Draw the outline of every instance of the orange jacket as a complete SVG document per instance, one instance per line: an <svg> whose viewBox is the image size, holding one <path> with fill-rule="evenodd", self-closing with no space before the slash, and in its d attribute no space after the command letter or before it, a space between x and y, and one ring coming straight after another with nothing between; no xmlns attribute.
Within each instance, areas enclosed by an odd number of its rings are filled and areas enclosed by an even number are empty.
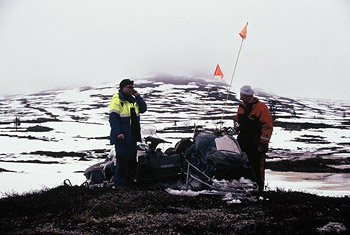
<svg viewBox="0 0 350 235"><path fill-rule="evenodd" d="M264 143L268 143L271 137L273 129L273 120L269 110L267 106L256 98L252 104L252 109L248 116L249 119L256 119L260 122L261 126L261 130L260 142ZM234 121L239 123L239 115L244 115L245 109L246 111L247 104L243 103L238 107L238 109L237 113L234 117Z"/></svg>

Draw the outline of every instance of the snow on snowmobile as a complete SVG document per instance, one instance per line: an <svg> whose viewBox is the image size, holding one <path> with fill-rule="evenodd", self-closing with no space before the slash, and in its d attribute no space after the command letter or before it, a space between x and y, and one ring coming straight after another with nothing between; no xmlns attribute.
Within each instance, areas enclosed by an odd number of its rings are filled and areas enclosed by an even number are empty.
<svg viewBox="0 0 350 235"><path fill-rule="evenodd" d="M238 143L232 134L233 128L224 128L222 131L198 133L192 140L188 138L180 140L173 148L170 148L163 152L157 145L168 142L156 136L156 127L150 128L143 128L142 135L147 137L143 138L143 142L138 145L137 156L137 165L135 177L135 181L136 185L150 185L162 182L168 182L167 187L178 190L193 190L200 191L206 194L218 194L223 195L228 192L246 194L255 194L258 190L253 171L249 164L247 155L241 151ZM115 152L113 147L109 156L104 162L95 164L85 170L84 174L87 180L84 184L89 187L93 187L112 186L115 169ZM205 189L211 191L201 191Z"/></svg>

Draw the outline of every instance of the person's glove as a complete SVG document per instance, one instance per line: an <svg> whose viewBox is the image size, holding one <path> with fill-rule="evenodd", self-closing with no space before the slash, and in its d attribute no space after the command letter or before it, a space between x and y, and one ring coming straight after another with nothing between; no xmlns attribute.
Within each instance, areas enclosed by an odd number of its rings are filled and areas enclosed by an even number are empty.
<svg viewBox="0 0 350 235"><path fill-rule="evenodd" d="M258 152L266 153L268 150L268 144L263 142L260 142L258 148Z"/></svg>
<svg viewBox="0 0 350 235"><path fill-rule="evenodd" d="M123 140L124 140L124 134L119 134L117 137L118 139Z"/></svg>
<svg viewBox="0 0 350 235"><path fill-rule="evenodd" d="M239 130L239 123L234 121L234 125L233 128L235 132L238 132Z"/></svg>

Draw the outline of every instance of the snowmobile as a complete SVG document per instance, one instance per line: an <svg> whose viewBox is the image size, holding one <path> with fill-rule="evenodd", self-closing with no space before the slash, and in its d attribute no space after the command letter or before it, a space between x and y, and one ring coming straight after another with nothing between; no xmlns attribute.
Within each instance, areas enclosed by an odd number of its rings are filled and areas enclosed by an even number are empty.
<svg viewBox="0 0 350 235"><path fill-rule="evenodd" d="M170 143L156 136L156 128L152 126L147 128L142 128L142 135L148 135L137 147L136 166L134 180L136 184L153 184L162 181L167 181L179 177L182 173L185 162L183 158L184 152L188 146L192 144L192 140L186 139L181 140L174 148L170 148L164 152L157 146L161 143ZM112 186L114 177L116 160L115 148L112 149L104 162L97 163L87 168L84 172L86 179L85 185L89 187L96 187Z"/></svg>
<svg viewBox="0 0 350 235"><path fill-rule="evenodd" d="M173 189L182 190L191 190L202 191L206 188L205 194L219 194L223 195L228 192L247 194L253 194L258 191L258 187L255 181L254 173L249 164L247 155L241 150L237 141L233 136L233 128L223 128L222 131L205 132L197 134L193 139L181 139L173 148L169 148L163 152L157 145L168 142L156 136L156 127L150 128L143 128L142 133L143 136L147 135L138 146L136 161L137 163L135 178L136 185L149 185L162 184ZM115 169L115 151L111 150L109 157L104 162L95 164L85 170L84 174L86 178L85 186L91 187L112 186ZM239 183L230 184L230 180Z"/></svg>

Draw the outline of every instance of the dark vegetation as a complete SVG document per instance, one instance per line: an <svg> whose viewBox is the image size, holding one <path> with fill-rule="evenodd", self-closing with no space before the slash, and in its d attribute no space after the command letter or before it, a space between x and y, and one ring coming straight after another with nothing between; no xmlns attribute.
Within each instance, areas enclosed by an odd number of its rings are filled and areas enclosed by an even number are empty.
<svg viewBox="0 0 350 235"><path fill-rule="evenodd" d="M312 157L314 158L309 158L295 161L291 160L285 160L269 162L266 162L266 168L277 171L293 171L298 172L331 173L350 173L350 168L344 168L344 169L333 167L335 166L350 165L350 158L338 159L326 159L319 157Z"/></svg>
<svg viewBox="0 0 350 235"><path fill-rule="evenodd" d="M296 123L277 121L275 119L274 123L274 127L281 127L285 129L294 130L316 129L337 128L335 129L347 129L350 127L344 126L336 126L323 123Z"/></svg>
<svg viewBox="0 0 350 235"><path fill-rule="evenodd" d="M53 139L49 139L45 137L37 137L29 135L27 136L14 135L6 134L0 134L0 136L13 137L22 139L37 140L46 141L50 141L57 142L57 140Z"/></svg>
<svg viewBox="0 0 350 235"><path fill-rule="evenodd" d="M2 168L0 168L0 172L15 172L13 171Z"/></svg>
<svg viewBox="0 0 350 235"><path fill-rule="evenodd" d="M61 122L61 120L60 120L55 117L53 118L39 118L32 120L21 120L21 123L38 123L55 122ZM2 121L1 120L0 125L6 125L11 124L14 122L12 121Z"/></svg>
<svg viewBox="0 0 350 235"><path fill-rule="evenodd" d="M70 157L85 157L86 153L73 152L59 151L61 152L44 151L34 151L27 154L37 155L41 155L48 156L56 158L60 158L69 156Z"/></svg>
<svg viewBox="0 0 350 235"><path fill-rule="evenodd" d="M27 130L29 132L47 132L53 130L53 128L43 126L35 125L37 126L28 127Z"/></svg>
<svg viewBox="0 0 350 235"><path fill-rule="evenodd" d="M243 202L239 204L228 204L219 197L202 195L195 197L173 196L162 190L128 187L113 189L90 189L76 186L72 187L61 186L52 189L20 196L11 196L7 198L0 199L0 234L7 234L149 234L153 233L164 234L172 233L177 234L319 234L325 226L331 222L341 227L340 234L346 234L350 225L350 201L349 197L339 198L321 197L309 194L293 192L265 192L261 200ZM325 230L325 231L332 232L336 228Z"/></svg>
<svg viewBox="0 0 350 235"><path fill-rule="evenodd" d="M8 162L23 163L28 163L43 164L58 164L61 162L55 161L49 161L33 160L0 160L0 162ZM11 171L6 170L9 172ZM1 168L0 171L1 173Z"/></svg>

